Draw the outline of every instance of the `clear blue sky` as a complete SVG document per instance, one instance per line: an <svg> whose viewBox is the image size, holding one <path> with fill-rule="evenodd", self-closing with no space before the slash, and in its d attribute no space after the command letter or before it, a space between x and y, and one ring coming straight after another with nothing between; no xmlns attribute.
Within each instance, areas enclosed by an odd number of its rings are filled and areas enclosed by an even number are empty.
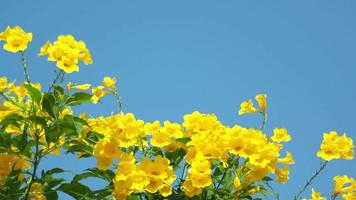
<svg viewBox="0 0 356 200"><path fill-rule="evenodd" d="M184 114L197 110L202 112L215 113L223 123L230 125L237 123L248 127L258 127L260 118L253 116L236 116L240 102L262 92L268 94L268 106L269 120L267 126L268 132L275 127L287 127L294 139L285 147L293 152L296 163L291 169L291 178L289 184L277 186L283 200L291 197L319 165L319 159L315 156L324 132L335 130L341 133L345 132L356 141L356 132L356 1L309 0L291 1L238 1L234 0L218 1L165 1L72 1L68 0L56 1L4 1L0 8L0 30L8 26L20 25L27 31L33 32L34 37L27 53L30 72L33 80L47 85L52 80L55 64L46 62L46 58L37 58L37 53L46 40L54 41L59 34L72 34L78 39L85 41L93 56L94 64L89 66L81 66L81 71L67 76L67 80L99 84L104 76L116 76L119 80L118 84L124 103L124 112L134 112L137 117L146 121L161 120L181 121ZM314 187L328 197L333 187L333 176L347 174L356 178L356 161L331 161L324 173L315 181ZM24 80L18 56L0 50L0 76L7 76L11 79ZM70 157L61 156L57 158L49 158L42 163L44 168L60 165L65 168L77 171L94 166L94 160L76 160ZM94 116L101 114L107 115L117 110L114 98L107 97L102 105L81 107L76 112L87 110ZM91 185L100 184L92 180ZM63 195L63 200L70 197Z"/></svg>

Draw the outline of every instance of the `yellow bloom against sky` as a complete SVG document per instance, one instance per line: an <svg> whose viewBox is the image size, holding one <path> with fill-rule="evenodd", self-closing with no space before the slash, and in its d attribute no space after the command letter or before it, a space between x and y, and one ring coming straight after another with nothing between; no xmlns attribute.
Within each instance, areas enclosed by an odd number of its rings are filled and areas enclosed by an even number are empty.
<svg viewBox="0 0 356 200"><path fill-rule="evenodd" d="M335 159L341 159L352 160L354 157L354 146L352 138L347 136L344 132L344 134L339 136L335 131L331 131L330 133L324 133L323 138L323 140L320 146L320 150L317 152L317 156L325 160L329 161Z"/></svg>
<svg viewBox="0 0 356 200"><path fill-rule="evenodd" d="M21 27L17 26L16 26L12 28L8 26L5 30L5 31L0 33L0 41L4 41L5 43L3 46L4 49L8 51L13 53L22 52L26 50L29 42L31 42L32 38L32 33L26 33Z"/></svg>
<svg viewBox="0 0 356 200"><path fill-rule="evenodd" d="M71 35L60 35L55 42L51 43L52 42L47 41L40 50L39 56L48 56L48 61L56 62L56 66L62 70L66 73L78 72L79 68L78 64L80 60L86 65L94 63L93 62L91 55L84 42L75 40L75 38Z"/></svg>
<svg viewBox="0 0 356 200"><path fill-rule="evenodd" d="M277 159L282 162L288 162L286 150L291 151L297 163L291 167L289 187L276 186L282 199L286 199L304 182L306 177L313 173L320 160L315 154L321 142L323 131L336 130L340 133L347 132L349 138L355 140L356 126L355 120L356 107L352 106L356 98L354 88L356 81L354 77L356 64L353 53L356 45L356 26L354 22L356 3L352 1L341 3L337 1L308 1L268 3L264 2L230 1L222 3L199 1L190 2L189 7L177 1L163 2L142 2L138 5L132 2L112 1L102 4L91 2L86 3L64 0L63 4L69 5L65 15L56 15L57 5L47 2L35 3L28 1L22 2L20 7L17 2L9 2L0 9L1 28L0 32L5 30L8 24L12 28L18 24L22 26L25 33L33 32L33 40L27 44L26 55L30 57L36 55L47 39L52 40L46 46L53 45L56 36L71 33L78 39L85 41L95 60L95 67L83 68L78 59L80 73L73 73L64 80L79 83L91 83L95 87L101 84L97 77L120 77L120 82L124 83L123 92L126 111L135 112L136 116L152 122L156 119L182 123L181 115L197 110L216 113L224 124L232 125L238 123L247 127L259 128L260 115L235 116L241 102L251 98L256 109L260 109L260 105L252 96L262 91L268 93L268 121L265 132L272 136L274 127L287 127L293 139L290 143L282 143L284 147ZM329 198L331 177L341 171L351 177L355 177L355 160L332 160L332 167L326 169L315 182L317 191ZM9 76L9 83L16 78L16 87L20 85L23 79L17 78L21 71L16 55L1 51L0 76ZM33 73L33 80L45 83L51 82L54 67L44 65L46 59L33 59L28 60L29 68ZM78 163L71 157L58 156L54 159L50 158L42 163L45 168L52 167L52 163L61 162L65 167L79 170L95 165L95 161L88 160ZM113 110L109 98L102 98L98 109L93 109L89 116L109 115ZM199 148L207 156L225 158L221 151L213 151L197 142L195 148L189 147L191 155ZM190 126L187 135L192 135L199 130L207 131L216 125L202 121L195 126ZM320 149L325 157L331 159L337 154L326 147ZM5 103L0 117L17 111ZM226 141L229 136L221 134L215 138L211 137L203 141ZM249 155L247 147L236 145L234 151ZM77 107L78 113L90 110L89 106ZM63 60L63 67L71 65L71 59ZM256 169L254 174L264 174L265 169ZM308 151L299 151L301 142ZM17 87L18 95L24 94L21 87ZM94 185L100 184L95 181L87 180ZM347 108L340 110L340 104ZM342 148L349 146L339 143ZM223 146L229 143L218 142ZM192 193L197 192L190 186ZM43 91L48 90L45 85Z"/></svg>

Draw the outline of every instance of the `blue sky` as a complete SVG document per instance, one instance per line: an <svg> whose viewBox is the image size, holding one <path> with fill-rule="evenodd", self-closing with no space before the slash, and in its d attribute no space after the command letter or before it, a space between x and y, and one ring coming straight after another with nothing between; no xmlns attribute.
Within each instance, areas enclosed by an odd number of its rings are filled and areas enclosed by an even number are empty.
<svg viewBox="0 0 356 200"><path fill-rule="evenodd" d="M287 127L294 139L285 147L294 154L296 163L291 169L291 178L289 184L276 186L280 192L283 199L289 199L315 170L319 165L320 160L315 156L322 138L322 133L334 130L340 133L345 132L356 141L356 55L356 1L309 0L293 1L197 1L99 1L75 1L63 0L59 2L45 1L4 1L0 9L0 29L4 30L8 26L19 25L34 35L27 53L30 73L33 80L48 85L54 76L55 64L47 62L45 58L38 58L37 53L46 40L54 41L59 34L73 34L77 39L85 41L93 56L94 64L89 66L81 66L81 72L67 75L66 80L99 84L104 76L114 76L118 78L118 85L123 99L125 112L133 112L137 117L146 121L167 120L181 122L183 115L197 110L207 113L215 113L223 123L229 125L238 124L249 127L259 127L260 120L259 116L238 116L237 112L240 102L253 97L258 93L268 93L268 110L269 116L267 126L269 132L275 127ZM347 174L356 178L356 162L337 160L331 162L324 173L316 180L313 186L328 197L333 187L333 176ZM0 76L6 76L10 79L24 80L18 56L0 50ZM94 166L94 160L77 160L70 157L61 156L57 158L49 158L42 163L42 167L46 168L58 165L76 171ZM106 97L101 105L79 107L76 113L89 109L92 116L107 115L117 110L114 98ZM69 198L63 194L62 199ZM90 183L96 185L95 180Z"/></svg>

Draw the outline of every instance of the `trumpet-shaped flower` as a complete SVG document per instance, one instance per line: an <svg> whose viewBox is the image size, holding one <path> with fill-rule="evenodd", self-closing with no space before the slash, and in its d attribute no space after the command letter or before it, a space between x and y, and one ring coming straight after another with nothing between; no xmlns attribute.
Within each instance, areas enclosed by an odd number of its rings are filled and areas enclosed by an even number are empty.
<svg viewBox="0 0 356 200"><path fill-rule="evenodd" d="M274 135L270 138L275 142L279 142L277 143L283 142L287 142L291 140L291 136L288 133L286 128L275 128L273 132L274 132Z"/></svg>
<svg viewBox="0 0 356 200"><path fill-rule="evenodd" d="M32 38L32 33L26 33L21 27L17 26L11 28L8 26L4 32L0 33L0 41L4 41L6 42L3 46L4 49L8 51L13 53L22 52L26 50L28 46L28 43L31 42Z"/></svg>
<svg viewBox="0 0 356 200"><path fill-rule="evenodd" d="M340 136L334 131L329 132L331 133L324 133L323 137L323 141L321 145L320 144L320 149L317 153L317 156L325 160L329 161L333 159L340 159L340 158L344 159L349 160L353 159L354 155L354 147L352 138L348 137L345 133L341 136Z"/></svg>

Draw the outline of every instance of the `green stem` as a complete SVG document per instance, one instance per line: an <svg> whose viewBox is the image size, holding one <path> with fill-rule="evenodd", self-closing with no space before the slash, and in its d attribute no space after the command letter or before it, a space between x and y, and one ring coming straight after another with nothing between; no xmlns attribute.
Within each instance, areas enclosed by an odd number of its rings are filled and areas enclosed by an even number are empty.
<svg viewBox="0 0 356 200"><path fill-rule="evenodd" d="M143 144L143 140L141 136L137 136L139 137L139 142L141 146L142 150L142 152L144 155L145 158L147 154L147 153L145 149Z"/></svg>
<svg viewBox="0 0 356 200"><path fill-rule="evenodd" d="M334 194L331 196L331 200L335 200L337 196L337 194Z"/></svg>
<svg viewBox="0 0 356 200"><path fill-rule="evenodd" d="M25 52L23 51L21 51L21 60L25 76L27 82L30 83L31 83L29 74L27 66L27 62L25 58Z"/></svg>
<svg viewBox="0 0 356 200"><path fill-rule="evenodd" d="M263 112L264 113L261 113L263 117L261 126L260 130L263 131L264 131L266 125L267 119L267 113Z"/></svg>
<svg viewBox="0 0 356 200"><path fill-rule="evenodd" d="M55 71L56 75L55 79L53 80L52 84L48 90L49 93L54 86L55 85L56 85L58 81L63 82L64 75L64 71L62 70L61 70L58 72Z"/></svg>
<svg viewBox="0 0 356 200"><path fill-rule="evenodd" d="M40 157L39 152L39 137L37 133L35 133L35 138L36 142L35 147L35 153L33 165L34 165L33 170L31 177L30 183L29 183L26 193L24 197L24 200L27 200L31 187L35 178L38 166L40 161L39 158Z"/></svg>
<svg viewBox="0 0 356 200"><path fill-rule="evenodd" d="M182 182L185 175L186 167L187 169L188 165L189 164L185 163L183 169L180 179L181 181Z"/></svg>
<svg viewBox="0 0 356 200"><path fill-rule="evenodd" d="M120 95L119 94L118 90L116 88L115 90L114 88L113 93L116 99L118 105L119 113L123 113L122 103L122 99Z"/></svg>
<svg viewBox="0 0 356 200"><path fill-rule="evenodd" d="M275 191L271 185L266 181L265 183L272 193L275 199L279 200L279 193Z"/></svg>
<svg viewBox="0 0 356 200"><path fill-rule="evenodd" d="M223 181L227 173L227 171L230 169L227 169L222 176L218 184L215 188L215 190L219 189L219 188ZM211 199L214 200L215 198L215 194L214 194Z"/></svg>
<svg viewBox="0 0 356 200"><path fill-rule="evenodd" d="M328 163L328 161L324 161L320 166L318 170L312 175L312 177L307 180L306 183L298 193L299 194L295 195L294 200L299 200L299 199L302 194L306 189L307 187L311 185L312 181L324 170Z"/></svg>

